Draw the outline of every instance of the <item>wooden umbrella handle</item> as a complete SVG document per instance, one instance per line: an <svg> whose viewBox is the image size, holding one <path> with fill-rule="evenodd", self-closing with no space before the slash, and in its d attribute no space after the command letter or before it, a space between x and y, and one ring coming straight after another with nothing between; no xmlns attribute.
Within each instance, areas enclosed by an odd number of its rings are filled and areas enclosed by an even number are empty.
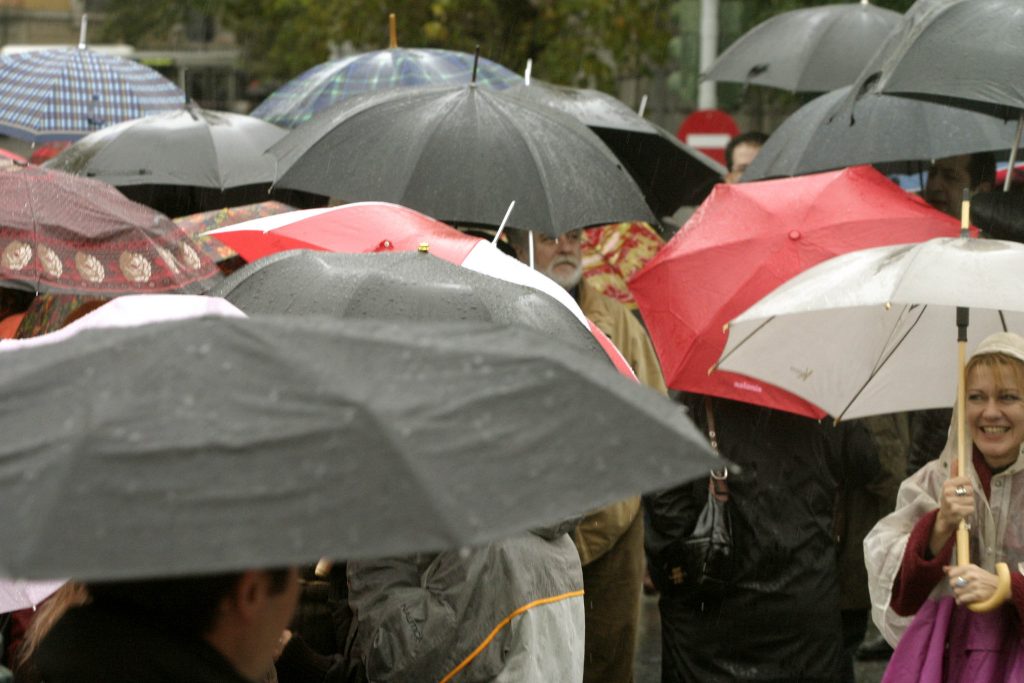
<svg viewBox="0 0 1024 683"><path fill-rule="evenodd" d="M988 599L981 602L971 603L967 605L970 610L977 613L989 612L997 608L1010 598L1011 592L1011 581L1010 572L1007 564L1001 562L996 564L996 571L999 581L995 593Z"/></svg>

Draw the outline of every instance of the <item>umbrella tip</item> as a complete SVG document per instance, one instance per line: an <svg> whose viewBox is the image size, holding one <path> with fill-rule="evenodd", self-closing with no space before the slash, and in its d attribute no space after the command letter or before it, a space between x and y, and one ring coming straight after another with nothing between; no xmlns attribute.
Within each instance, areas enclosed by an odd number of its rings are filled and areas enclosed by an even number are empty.
<svg viewBox="0 0 1024 683"><path fill-rule="evenodd" d="M472 74L471 81L471 85L475 85L477 78L478 67L480 55L480 46L478 43L475 48Z"/></svg>
<svg viewBox="0 0 1024 683"><path fill-rule="evenodd" d="M707 371L707 375L709 376L717 369L718 365L717 363L716 363L709 367Z"/></svg>
<svg viewBox="0 0 1024 683"><path fill-rule="evenodd" d="M419 244L417 251L420 253L429 253L430 248L429 243L424 241Z"/></svg>
<svg viewBox="0 0 1024 683"><path fill-rule="evenodd" d="M729 327L730 326L728 322L727 322L724 324L722 329L723 333L728 333Z"/></svg>
<svg viewBox="0 0 1024 683"><path fill-rule="evenodd" d="M530 85L531 76L532 72L532 57L527 59L526 67L524 73L524 77L525 85L528 86Z"/></svg>
<svg viewBox="0 0 1024 683"><path fill-rule="evenodd" d="M393 49L398 47L397 36L397 22L395 13L389 13L388 21L389 23L389 48Z"/></svg>
<svg viewBox="0 0 1024 683"><path fill-rule="evenodd" d="M88 21L88 17L87 13L83 13L81 18L80 31L80 36L78 45L78 49L86 49L87 46L86 41L87 29Z"/></svg>

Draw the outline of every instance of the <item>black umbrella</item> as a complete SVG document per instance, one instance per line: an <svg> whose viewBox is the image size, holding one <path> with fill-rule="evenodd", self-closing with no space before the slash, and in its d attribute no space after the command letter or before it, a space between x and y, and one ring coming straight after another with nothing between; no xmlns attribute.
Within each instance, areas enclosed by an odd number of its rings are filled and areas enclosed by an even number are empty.
<svg viewBox="0 0 1024 683"><path fill-rule="evenodd" d="M389 252L358 254L297 250L275 254L245 266L223 281L211 295L223 297L248 314L326 315L337 319L370 318L394 320L470 320L523 325L572 345L597 358L607 358L593 336L565 306L539 290L490 277L422 252Z"/></svg>
<svg viewBox="0 0 1024 683"><path fill-rule="evenodd" d="M854 100L849 86L818 97L792 114L772 134L743 176L744 181L812 173L861 164L927 160L984 151L1008 149L1015 125L996 117L947 105L902 97L872 94Z"/></svg>
<svg viewBox="0 0 1024 683"><path fill-rule="evenodd" d="M534 81L527 85L511 86L505 94L559 110L574 117L592 129L622 162L642 190L649 204L658 216L671 216L682 206L699 204L706 195L709 187L726 173L725 167L638 114L614 96L595 90L551 85Z"/></svg>
<svg viewBox="0 0 1024 683"><path fill-rule="evenodd" d="M499 226L511 202L517 201L507 226L535 230L553 236L578 228L629 220L656 221L637 184L597 136L573 117L493 91L471 86L408 88L372 93L341 102L288 134L268 151L280 160L278 186L335 197L345 201L379 200L400 204L455 225Z"/></svg>
<svg viewBox="0 0 1024 683"><path fill-rule="evenodd" d="M777 15L759 24L731 44L712 64L703 76L707 80L737 82L774 87L796 92L824 92L852 84L864 66L900 20L900 13L874 6L863 0L859 3L834 4L795 10Z"/></svg>
<svg viewBox="0 0 1024 683"><path fill-rule="evenodd" d="M1009 168L1013 168L1024 131L1024 86L1020 74L1024 28L1024 6L1017 0L918 0L908 11L898 27L867 65L854 86L859 97L871 93L886 93L925 99L1002 117L1017 119L1018 125L1010 146ZM1012 173L1008 174L1004 190L1008 190Z"/></svg>
<svg viewBox="0 0 1024 683"><path fill-rule="evenodd" d="M108 127L84 137L44 165L78 175L97 178L116 186L151 185L171 185L216 188L221 190L241 186L273 182L275 169L274 159L264 156L264 151L284 136L285 130L260 119L240 114L202 109L193 103L175 111L136 119Z"/></svg>
<svg viewBox="0 0 1024 683"><path fill-rule="evenodd" d="M905 15L899 27L879 50L858 79L860 90L914 96L1012 118L1024 109L1024 81L1021 77L1022 37L1024 33L1024 5L1018 0L919 0Z"/></svg>
<svg viewBox="0 0 1024 683"><path fill-rule="evenodd" d="M607 364L524 327L472 322L397 322L290 317L253 319L205 318L118 329L87 330L61 342L4 353L0 368L0 575L34 578L71 576L86 580L169 576L334 559L391 556L481 543L571 516L616 499L701 476L715 463L701 436L672 403L621 376Z"/></svg>

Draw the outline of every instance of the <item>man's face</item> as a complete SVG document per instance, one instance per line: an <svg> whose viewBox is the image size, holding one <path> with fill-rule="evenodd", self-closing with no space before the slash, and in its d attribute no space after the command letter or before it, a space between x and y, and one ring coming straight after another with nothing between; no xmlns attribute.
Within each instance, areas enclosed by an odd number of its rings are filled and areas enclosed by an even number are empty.
<svg viewBox="0 0 1024 683"><path fill-rule="evenodd" d="M740 143L733 149L732 156L732 168L725 177L725 183L738 183L747 168L754 160L760 151L762 146L749 143Z"/></svg>
<svg viewBox="0 0 1024 683"><path fill-rule="evenodd" d="M924 198L931 206L956 218L960 218L963 189L972 189L970 174L968 170L969 162L968 154L935 160L929 170L924 194Z"/></svg>
<svg viewBox="0 0 1024 683"><path fill-rule="evenodd" d="M581 248L582 230L574 230L563 234L556 239L539 233L534 233L534 266L536 270L546 275L568 291L578 285L582 277L582 261ZM528 254L524 254L524 260L528 261Z"/></svg>

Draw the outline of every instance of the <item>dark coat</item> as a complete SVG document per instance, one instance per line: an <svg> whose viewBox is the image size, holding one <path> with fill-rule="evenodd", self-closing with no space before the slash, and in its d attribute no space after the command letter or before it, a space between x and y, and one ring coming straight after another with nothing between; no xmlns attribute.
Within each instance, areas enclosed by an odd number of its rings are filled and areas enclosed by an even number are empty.
<svg viewBox="0 0 1024 683"><path fill-rule="evenodd" d="M723 593L715 594L683 581L677 585L670 580L667 561L679 541L690 534L707 499L707 479L645 497L646 545L650 573L661 592L663 682L688 681L831 681L837 678L841 649L841 632L832 521L838 476L852 466L861 445L868 451L859 455L873 459L872 443L863 426L850 426L861 431L848 435L807 418L731 401L712 400L721 455L743 468L729 476L735 579ZM706 430L703 397L685 397L695 422Z"/></svg>
<svg viewBox="0 0 1024 683"><path fill-rule="evenodd" d="M40 645L34 658L44 681L51 683L184 683L252 683L233 668L223 656L201 638L181 635L128 611L93 604L70 609L56 624Z"/></svg>

